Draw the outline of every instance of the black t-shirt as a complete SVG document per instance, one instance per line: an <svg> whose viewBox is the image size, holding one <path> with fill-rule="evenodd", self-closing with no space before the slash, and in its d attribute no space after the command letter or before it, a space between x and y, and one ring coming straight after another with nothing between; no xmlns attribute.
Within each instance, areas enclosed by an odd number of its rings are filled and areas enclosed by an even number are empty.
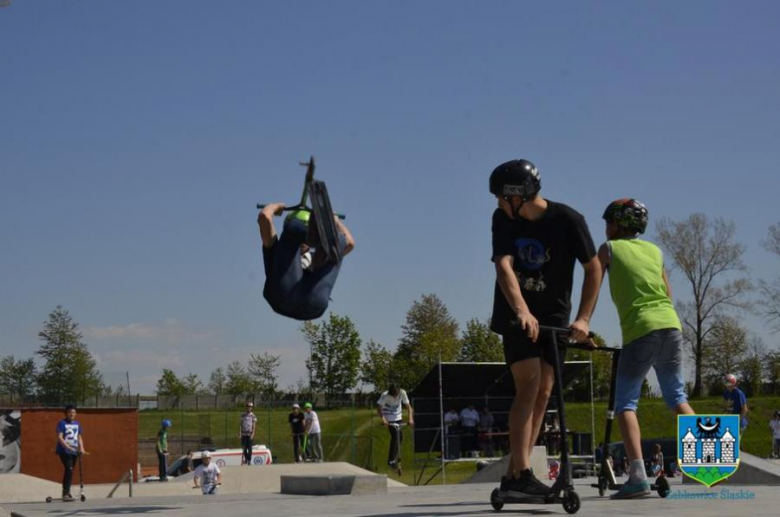
<svg viewBox="0 0 780 517"><path fill-rule="evenodd" d="M293 434L303 434L305 431L305 426L304 422L305 412L299 412L296 414L295 412L291 412L288 416L288 420L291 426Z"/></svg>
<svg viewBox="0 0 780 517"><path fill-rule="evenodd" d="M583 216L566 205L548 200L548 207L540 219L533 222L522 218L511 220L500 208L494 212L492 220L492 235L493 261L504 255L514 256L514 269L524 298L532 314L543 324L561 326L568 324L571 310L571 297L575 260L586 263L596 255L595 247ZM516 316L496 281L491 329L500 334L508 333Z"/></svg>

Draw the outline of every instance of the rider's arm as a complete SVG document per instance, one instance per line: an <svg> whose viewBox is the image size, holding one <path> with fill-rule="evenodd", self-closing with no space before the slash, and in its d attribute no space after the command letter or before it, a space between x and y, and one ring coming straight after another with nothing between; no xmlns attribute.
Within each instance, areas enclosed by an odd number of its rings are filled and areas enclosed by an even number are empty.
<svg viewBox="0 0 780 517"><path fill-rule="evenodd" d="M355 241L351 233L343 222L337 217L335 217L336 224L340 233L344 234L346 243L342 256L346 256L348 254L354 249L355 245Z"/></svg>
<svg viewBox="0 0 780 517"><path fill-rule="evenodd" d="M273 245L277 238L277 234L273 222L273 215L281 215L285 206L283 203L271 203L264 207L258 216L258 223L261 237L264 247L269 248Z"/></svg>
<svg viewBox="0 0 780 517"><path fill-rule="evenodd" d="M406 403L406 407L408 411L409 415L408 419L408 423L410 426L414 426L413 408L412 407L410 403Z"/></svg>
<svg viewBox="0 0 780 517"><path fill-rule="evenodd" d="M598 256L593 256L589 261L582 264L584 272L584 277L582 287L582 293L579 308L575 322L572 326L573 333L572 337L578 341L585 341L588 337L589 327L589 323L596 306L598 295L602 280L602 268Z"/></svg>
<svg viewBox="0 0 780 517"><path fill-rule="evenodd" d="M494 258L498 284L512 310L517 316L524 331L526 331L531 340L535 342L538 336L538 321L531 313L522 295L519 283L515 274L513 267L513 258L510 254Z"/></svg>

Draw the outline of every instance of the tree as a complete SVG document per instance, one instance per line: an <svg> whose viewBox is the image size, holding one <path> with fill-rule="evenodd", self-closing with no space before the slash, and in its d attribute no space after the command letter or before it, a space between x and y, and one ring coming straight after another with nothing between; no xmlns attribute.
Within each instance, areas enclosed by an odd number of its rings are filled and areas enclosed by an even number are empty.
<svg viewBox="0 0 780 517"><path fill-rule="evenodd" d="M32 395L36 387L35 379L36 377L36 367L33 359L21 360L16 361L13 355L9 355L0 359L0 392L15 397L21 402Z"/></svg>
<svg viewBox="0 0 780 517"><path fill-rule="evenodd" d="M445 304L434 294L424 294L419 301L413 303L406 316L406 322L402 327L402 336L394 357L396 381L408 390L416 386L419 382L438 361L451 362L457 360L462 342L458 338L458 324L450 314Z"/></svg>
<svg viewBox="0 0 780 517"><path fill-rule="evenodd" d="M310 321L305 322L301 329L311 348L311 354L305 365L309 371L313 390L325 392L329 402L357 385L360 362L361 339L354 325L348 316L341 317L331 312L328 320L318 324Z"/></svg>
<svg viewBox="0 0 780 517"><path fill-rule="evenodd" d="M363 355L364 359L361 365L361 372L360 381L364 384L372 386L375 393L380 393L389 385L391 374L393 370L393 354L380 344L370 339Z"/></svg>
<svg viewBox="0 0 780 517"><path fill-rule="evenodd" d="M38 336L42 343L36 353L44 359L45 363L37 378L37 382L42 396L48 403L60 405L67 402L75 403L103 392L103 380L96 366L96 362L90 353L86 344L81 341L83 336L78 330L78 325L62 306L58 306L50 314Z"/></svg>
<svg viewBox="0 0 780 517"><path fill-rule="evenodd" d="M735 242L735 225L722 219L709 220L704 214L693 214L688 219L678 222L663 218L657 224L658 240L672 258L675 268L681 271L690 285L693 297L691 302L680 304L680 314L684 328L684 339L690 344L695 366L695 381L692 396L701 396L706 341L716 318L728 309L739 308L744 309L749 306L743 297L752 287L750 282L745 276L746 268L742 259L745 249L742 244Z"/></svg>
<svg viewBox="0 0 780 517"><path fill-rule="evenodd" d="M596 350L591 352L582 350L572 349L567 352L565 361L592 361L593 375L593 389L594 399L605 401L609 394L611 374L611 368L612 354ZM586 365L566 386L564 394L567 400L580 401L590 401L590 367ZM607 345L601 335L595 335L593 339L599 347Z"/></svg>
<svg viewBox="0 0 780 517"><path fill-rule="evenodd" d="M251 378L246 369L239 361L234 361L228 365L227 372L227 377L226 392L234 397L247 397L254 394L255 388Z"/></svg>
<svg viewBox="0 0 780 517"><path fill-rule="evenodd" d="M226 390L227 378L224 371L223 367L217 367L210 375L208 386L209 391L215 395L219 395L223 394Z"/></svg>
<svg viewBox="0 0 780 517"><path fill-rule="evenodd" d="M190 395L201 394L203 391L203 384L198 377L197 374L190 373L181 380L183 386L185 395Z"/></svg>
<svg viewBox="0 0 780 517"><path fill-rule="evenodd" d="M280 364L280 356L274 356L265 351L262 356L251 354L248 367L248 371L252 378L253 383L257 387L257 391L262 394L264 398L269 400L274 398L277 394L278 390L278 376L276 372Z"/></svg>
<svg viewBox="0 0 780 517"><path fill-rule="evenodd" d="M739 365L738 370L740 374L740 386L747 396L757 396L761 395L764 378L765 361L768 355L768 351L761 338L756 335L752 335L748 340L747 348L743 358Z"/></svg>
<svg viewBox="0 0 780 517"><path fill-rule="evenodd" d="M187 393L187 389L181 379L179 379L173 371L169 369L163 369L161 377L157 383L156 394L162 396L174 396L179 397L184 395Z"/></svg>
<svg viewBox="0 0 780 517"><path fill-rule="evenodd" d="M710 388L709 395L720 395L723 391L723 380L725 375L729 373L737 373L740 365L744 359L748 346L748 333L735 318L721 315L714 320L711 331L706 338L702 361L703 367L703 377L705 382Z"/></svg>
<svg viewBox="0 0 780 517"><path fill-rule="evenodd" d="M780 351L776 350L766 353L763 360L764 368L764 374L766 381L772 388L771 394L775 395L780 394Z"/></svg>
<svg viewBox="0 0 780 517"><path fill-rule="evenodd" d="M770 281L761 280L760 285L760 289L762 297L762 303L759 310L766 319L774 333L780 332L780 276ZM769 226L768 238L762 242L763 247L768 251L780 257L780 223Z"/></svg>
<svg viewBox="0 0 780 517"><path fill-rule="evenodd" d="M461 346L458 358L459 362L503 362L504 358L503 345L500 337L491 331L489 322L483 323L474 318L467 322L466 329L463 333L461 340Z"/></svg>

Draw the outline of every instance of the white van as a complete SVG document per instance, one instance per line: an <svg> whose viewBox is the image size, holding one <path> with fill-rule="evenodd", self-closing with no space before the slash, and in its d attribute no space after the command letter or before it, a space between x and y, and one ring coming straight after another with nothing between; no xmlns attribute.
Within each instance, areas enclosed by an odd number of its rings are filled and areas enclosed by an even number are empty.
<svg viewBox="0 0 780 517"><path fill-rule="evenodd" d="M185 455L180 457L168 466L168 477L174 477L187 474L193 471L201 464L200 451L194 451L190 456ZM240 466L241 464L243 453L242 449L210 449L212 461L221 468L228 466ZM270 449L263 445L254 445L252 451L252 465L256 466L269 465L273 463L273 459ZM145 477L142 481L148 482L159 481L159 475Z"/></svg>

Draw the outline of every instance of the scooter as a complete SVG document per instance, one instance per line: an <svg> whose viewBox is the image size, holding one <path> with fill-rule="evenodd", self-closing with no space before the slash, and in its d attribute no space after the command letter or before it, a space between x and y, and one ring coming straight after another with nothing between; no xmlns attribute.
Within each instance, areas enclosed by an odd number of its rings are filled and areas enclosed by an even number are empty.
<svg viewBox="0 0 780 517"><path fill-rule="evenodd" d="M86 496L84 492L83 474L82 453L78 453L79 477L79 498L82 503L86 500ZM55 499L49 496L45 499L47 503L50 503Z"/></svg>
<svg viewBox="0 0 780 517"><path fill-rule="evenodd" d="M557 408L558 419L560 426L560 449L561 453L560 472L551 488L551 494L542 502L536 500L518 499L502 496L497 488L492 491L490 501L494 510L500 511L505 504L561 504L567 513L572 514L578 512L581 506L580 499L573 486L571 464L569 459L567 430L565 420L565 413L561 371L559 359L559 346L567 346L591 349L585 345L558 345L558 336L567 336L571 334L571 329L545 326L539 326L540 332L547 332L551 334L554 362L553 367L555 379L554 392ZM589 338L595 335L590 333Z"/></svg>
<svg viewBox="0 0 780 517"><path fill-rule="evenodd" d="M396 460L390 463L390 467L397 472L398 476L402 476L401 457L402 427L409 425L404 422L392 422L387 425L395 428L395 435L397 442L397 447L396 449L398 453Z"/></svg>
<svg viewBox="0 0 780 517"><path fill-rule="evenodd" d="M607 352L612 354L611 376L610 383L610 393L606 417L606 426L604 438L604 449L597 483L590 486L598 489L599 496L604 496L607 490L618 490L624 485L617 482L613 468L613 464L609 448L612 426L615 415L615 407L617 372L621 352L621 348L607 347L600 347L594 350ZM651 490L655 490L661 498L666 498L670 492L670 486L662 468L660 473L651 485Z"/></svg>

